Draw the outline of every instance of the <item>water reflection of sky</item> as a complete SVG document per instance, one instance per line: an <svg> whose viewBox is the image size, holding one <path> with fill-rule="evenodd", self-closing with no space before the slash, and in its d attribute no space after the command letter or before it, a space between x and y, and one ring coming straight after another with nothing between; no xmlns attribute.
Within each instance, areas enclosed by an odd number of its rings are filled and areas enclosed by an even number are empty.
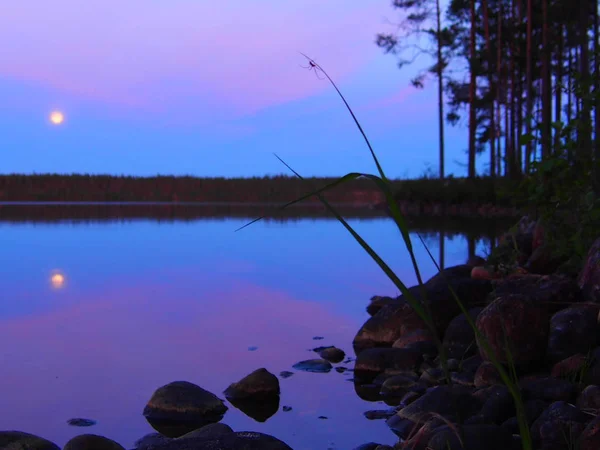
<svg viewBox="0 0 600 450"><path fill-rule="evenodd" d="M238 233L232 232L245 221L233 220L162 223L143 221L125 223L0 225L2 244L0 259L2 288L0 310L0 358L4 362L0 385L4 407L0 413L1 427L35 433L63 445L70 437L87 430L113 438L129 448L137 438L152 431L140 413L155 388L174 380L189 380L221 396L228 384L263 366L275 374L312 355L306 350L317 345L336 345L350 352L352 336L367 317L365 307L372 294L392 294L397 291L339 223L326 220L312 220L289 223L258 223ZM288 442L294 449L351 448L367 441L391 443L396 439L383 422L363 419L362 412L384 406L358 400L347 375L334 372L325 375L300 373L281 381L283 405L293 406L292 412L280 412L261 425L231 407L223 420L237 430L254 430L268 432ZM415 281L406 249L391 221L382 219L352 222L408 285ZM463 263L468 253L465 239L457 237L445 243L447 265ZM74 416L99 420L92 429L70 428L65 422ZM426 277L435 270L417 239L413 240ZM52 288L50 277L57 271L66 277L61 289ZM438 242L430 239L432 253L438 255ZM314 335L326 336L324 341L312 341ZM258 351L248 352L248 346L258 346ZM322 414L330 420L317 420Z"/></svg>

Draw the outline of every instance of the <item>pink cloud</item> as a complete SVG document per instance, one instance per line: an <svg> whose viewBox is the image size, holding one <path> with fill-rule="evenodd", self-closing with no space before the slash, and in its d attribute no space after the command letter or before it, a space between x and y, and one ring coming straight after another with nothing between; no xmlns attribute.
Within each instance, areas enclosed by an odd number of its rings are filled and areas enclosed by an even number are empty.
<svg viewBox="0 0 600 450"><path fill-rule="evenodd" d="M247 115L266 107L292 101L318 93L327 87L298 67L305 61L297 52L302 51L324 63L338 80L356 71L378 51L373 44L374 34L381 29L381 17L388 8L387 3L354 6L340 0L325 4L316 0L306 0L300 8L295 3L263 1L251 4L238 1L214 3L173 0L167 3L133 0L120 4L96 0L85 1L85 5L75 0L48 3L24 0L0 5L0 39L9 44L0 61L0 74L43 84L64 93L83 98L147 110L161 115L168 111L176 114L179 106L196 107L200 115Z"/></svg>

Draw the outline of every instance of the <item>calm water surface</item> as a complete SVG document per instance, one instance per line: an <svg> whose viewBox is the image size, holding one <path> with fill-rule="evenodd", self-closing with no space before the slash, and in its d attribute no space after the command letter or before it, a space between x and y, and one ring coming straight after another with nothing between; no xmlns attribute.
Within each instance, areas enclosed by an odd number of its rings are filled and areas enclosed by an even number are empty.
<svg viewBox="0 0 600 450"><path fill-rule="evenodd" d="M174 380L188 380L222 397L224 388L261 366L276 374L301 360L315 356L307 350L319 345L336 345L352 355L351 340L368 316L364 309L373 294L397 294L395 288L337 221L326 219L311 219L288 222L260 222L238 233L233 231L249 220L238 218L164 222L152 220L42 223L4 222L0 214L0 357L3 363L0 375L0 428L31 432L63 445L72 437L85 431L108 436L130 449L138 438L152 431L141 412L155 389ZM264 423L258 423L230 405L223 421L237 431L250 430L270 433L297 449L349 449L369 441L392 444L397 440L382 421L367 421L362 414L369 409L383 409L387 406L358 399L348 374L324 374L298 373L281 381L281 406L292 406L291 412L280 411ZM415 282L407 253L397 230L388 218L350 221L409 285ZM463 264L467 257L467 240L463 237L445 238L445 265ZM415 236L414 241L424 274L429 277L436 270ZM65 422L74 416L98 420L92 428L74 428ZM65 276L61 288L52 287L51 276L57 271ZM439 255L438 237L426 240L434 255Z"/></svg>

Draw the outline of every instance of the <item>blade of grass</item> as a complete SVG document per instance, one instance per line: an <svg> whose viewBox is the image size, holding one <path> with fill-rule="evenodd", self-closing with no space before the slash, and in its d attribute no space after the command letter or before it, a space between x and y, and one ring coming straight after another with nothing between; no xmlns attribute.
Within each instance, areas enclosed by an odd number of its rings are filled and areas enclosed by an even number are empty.
<svg viewBox="0 0 600 450"><path fill-rule="evenodd" d="M397 225L403 237L403 239L411 257L411 261L419 284L421 287L423 283L419 268L413 251L412 244L409 234L407 225L400 211L391 191L389 180L388 180L369 140L352 109L334 81L324 69L313 59L301 52L300 52L309 62L311 66L320 71L324 75L334 88L346 107L363 137L368 147L379 173L385 187L384 191L387 203L391 213L392 217ZM422 295L425 295L425 291L422 287Z"/></svg>

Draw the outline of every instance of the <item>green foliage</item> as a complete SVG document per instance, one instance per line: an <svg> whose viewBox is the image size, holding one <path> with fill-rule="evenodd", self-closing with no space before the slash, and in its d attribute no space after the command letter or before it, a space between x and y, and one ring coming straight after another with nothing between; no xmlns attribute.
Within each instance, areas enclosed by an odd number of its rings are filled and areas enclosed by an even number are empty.
<svg viewBox="0 0 600 450"><path fill-rule="evenodd" d="M566 138L560 140L552 155L540 161L534 161L531 165L532 173L524 178L515 194L518 202L543 224L544 238L557 258L577 265L581 263L593 241L597 238L600 224L600 200L594 179L597 173L598 163L593 161L591 148L579 148L576 140L567 139L573 130L577 131L581 125L578 120L574 119L565 125L554 122L553 127L560 136ZM533 134L523 136L524 141L535 139Z"/></svg>

